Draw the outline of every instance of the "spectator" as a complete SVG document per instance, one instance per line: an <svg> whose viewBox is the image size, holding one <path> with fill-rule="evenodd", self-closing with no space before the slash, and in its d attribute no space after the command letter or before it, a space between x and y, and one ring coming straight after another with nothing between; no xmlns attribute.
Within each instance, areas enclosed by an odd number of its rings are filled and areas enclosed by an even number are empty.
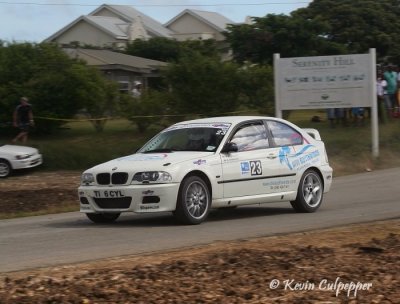
<svg viewBox="0 0 400 304"><path fill-rule="evenodd" d="M137 98L141 98L140 97L142 93L142 83L138 81L135 81L134 84L134 90L133 88L132 93L133 97Z"/></svg>
<svg viewBox="0 0 400 304"><path fill-rule="evenodd" d="M34 126L34 122L31 104L28 103L28 97L21 97L20 103L16 108L13 114L13 123L14 127L19 128L20 132L11 142L16 143L19 139L23 144L27 142L30 126Z"/></svg>
<svg viewBox="0 0 400 304"><path fill-rule="evenodd" d="M389 64L386 71L384 73L384 79L386 80L387 84L387 93L385 98L385 102L386 108L391 118L392 115L393 116L395 106L397 106L396 93L397 95L397 74L394 69L394 66L391 64Z"/></svg>
<svg viewBox="0 0 400 304"><path fill-rule="evenodd" d="M386 106L385 105L385 95L387 95L387 83L385 79L383 77L383 73L380 71L378 71L377 76L377 84L376 82L377 88L377 99L378 105L377 103L378 111L378 115L380 120L385 123L387 120L387 111L385 111Z"/></svg>

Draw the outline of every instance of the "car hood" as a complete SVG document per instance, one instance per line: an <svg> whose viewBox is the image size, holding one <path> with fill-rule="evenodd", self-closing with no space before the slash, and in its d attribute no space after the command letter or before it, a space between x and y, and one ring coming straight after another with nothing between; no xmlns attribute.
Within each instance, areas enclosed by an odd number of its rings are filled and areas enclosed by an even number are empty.
<svg viewBox="0 0 400 304"><path fill-rule="evenodd" d="M150 170L159 170L166 167L184 162L191 161L203 161L201 160L215 154L212 152L204 152L184 151L180 152L164 153L140 153L134 154L116 159L110 161L91 168L95 171L101 170L108 171L116 171L114 170L123 171Z"/></svg>
<svg viewBox="0 0 400 304"><path fill-rule="evenodd" d="M4 146L0 146L0 152L16 155L23 154L34 154L38 153L38 149L30 147L14 145L2 145Z"/></svg>

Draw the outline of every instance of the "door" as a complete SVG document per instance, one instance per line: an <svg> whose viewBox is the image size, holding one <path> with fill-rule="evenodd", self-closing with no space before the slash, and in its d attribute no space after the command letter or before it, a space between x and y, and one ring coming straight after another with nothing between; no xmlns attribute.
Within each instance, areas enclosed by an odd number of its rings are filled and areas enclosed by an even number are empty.
<svg viewBox="0 0 400 304"><path fill-rule="evenodd" d="M289 168L281 163L279 157L280 147L275 147L271 145L271 138L267 128L263 121L258 121L245 124L239 127L228 141L236 144L238 148L238 152L222 153L221 157L223 173L223 180L224 198L228 198L259 195L280 192L283 186L289 183L295 183L294 178L295 174L289 170Z"/></svg>

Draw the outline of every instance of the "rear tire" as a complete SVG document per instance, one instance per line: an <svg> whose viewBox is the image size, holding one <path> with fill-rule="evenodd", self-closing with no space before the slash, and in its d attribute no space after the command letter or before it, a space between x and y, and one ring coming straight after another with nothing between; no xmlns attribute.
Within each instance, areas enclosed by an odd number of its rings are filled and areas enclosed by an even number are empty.
<svg viewBox="0 0 400 304"><path fill-rule="evenodd" d="M300 181L297 194L296 200L291 202L292 206L296 212L306 213L310 213L314 212L319 208L322 203L323 197L323 183L321 178L319 174L315 170L309 169L303 175Z"/></svg>
<svg viewBox="0 0 400 304"><path fill-rule="evenodd" d="M0 162L0 178L4 178L9 176L11 173L12 172L12 168L10 164L7 160L1 159Z"/></svg>
<svg viewBox="0 0 400 304"><path fill-rule="evenodd" d="M181 222L185 224L189 224L194 225L202 223L207 217L210 210L211 202L211 198L210 191L203 179L197 176L191 176L183 180L179 191L176 210L174 212L174 216Z"/></svg>
<svg viewBox="0 0 400 304"><path fill-rule="evenodd" d="M97 223L111 223L118 219L120 215L120 213L86 213L86 215L92 222Z"/></svg>

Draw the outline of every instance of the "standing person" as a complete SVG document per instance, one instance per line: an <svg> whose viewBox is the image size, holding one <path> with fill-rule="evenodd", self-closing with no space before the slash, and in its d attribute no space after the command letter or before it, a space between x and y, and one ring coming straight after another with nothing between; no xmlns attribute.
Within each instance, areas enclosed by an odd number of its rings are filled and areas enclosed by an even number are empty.
<svg viewBox="0 0 400 304"><path fill-rule="evenodd" d="M16 108L13 114L13 123L14 127L19 128L20 132L11 142L16 143L19 139L23 143L27 142L29 130L30 126L34 126L34 122L32 108L31 104L28 103L28 98L21 96L20 103Z"/></svg>
<svg viewBox="0 0 400 304"><path fill-rule="evenodd" d="M385 100L387 93L387 83L385 79L384 80L383 75L381 71L378 71L377 77L377 81L376 86L377 84L377 91L378 113L380 120L384 123L388 122L387 121L387 113Z"/></svg>
<svg viewBox="0 0 400 304"><path fill-rule="evenodd" d="M394 110L394 108L397 104L396 98L397 90L397 74L394 70L394 67L391 63L387 68L387 69L384 73L384 79L386 80L387 84L386 91L387 89L386 105L387 109L389 112L390 116L393 116Z"/></svg>
<svg viewBox="0 0 400 304"><path fill-rule="evenodd" d="M134 84L134 90L133 88L132 93L133 97L138 98L140 98L142 91L142 83L138 81L135 81Z"/></svg>

